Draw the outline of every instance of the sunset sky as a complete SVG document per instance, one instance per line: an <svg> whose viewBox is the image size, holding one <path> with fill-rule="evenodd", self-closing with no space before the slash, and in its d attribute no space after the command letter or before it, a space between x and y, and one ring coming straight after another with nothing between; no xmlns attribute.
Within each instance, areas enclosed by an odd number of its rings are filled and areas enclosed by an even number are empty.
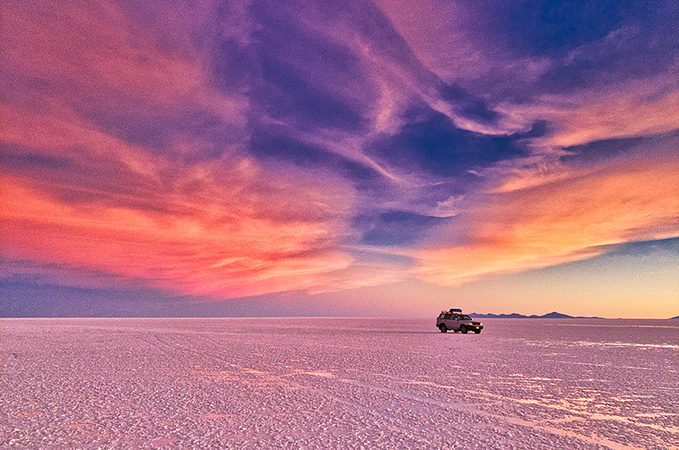
<svg viewBox="0 0 679 450"><path fill-rule="evenodd" d="M299 316L310 315L431 317L443 308L460 307L467 311L542 314L555 310L572 315L663 318L679 315L679 5L670 1L362 0L330 1L10 1L2 3L0 86L0 316Z"/></svg>

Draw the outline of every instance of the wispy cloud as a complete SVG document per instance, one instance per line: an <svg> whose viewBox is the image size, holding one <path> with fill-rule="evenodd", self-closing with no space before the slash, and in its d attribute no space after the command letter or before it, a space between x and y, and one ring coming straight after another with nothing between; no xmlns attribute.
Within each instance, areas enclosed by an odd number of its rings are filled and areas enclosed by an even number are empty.
<svg viewBox="0 0 679 450"><path fill-rule="evenodd" d="M676 152L677 138L664 141L658 148L637 152L599 165L585 173L568 175L563 179L511 191L482 195L468 206L468 210L461 212L461 220L440 231L439 240L454 239L450 245L419 252L417 256L422 264L418 274L424 280L438 284L456 285L488 275L534 269L588 258L607 251L603 246L638 240L662 239L679 236L679 177L676 168L679 163Z"/></svg>

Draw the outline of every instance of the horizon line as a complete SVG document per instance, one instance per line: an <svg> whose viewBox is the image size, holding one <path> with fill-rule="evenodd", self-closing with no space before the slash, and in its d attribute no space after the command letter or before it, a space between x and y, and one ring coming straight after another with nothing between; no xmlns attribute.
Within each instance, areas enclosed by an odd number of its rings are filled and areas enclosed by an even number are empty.
<svg viewBox="0 0 679 450"><path fill-rule="evenodd" d="M134 316L112 315L110 316L0 316L0 320L27 319L254 319L258 318L275 319L400 319L411 320L417 319L428 320L432 317L418 316L266 316L262 315L238 316ZM573 316L561 318L547 318L542 316L551 313L546 313L542 315L532 314L530 315L518 313L463 313L471 316L478 315L505 315L518 314L525 317L488 317L483 319L507 319L511 320L529 318L551 320L583 319L598 320L679 320L679 316L663 318L617 317L583 316ZM564 313L558 313L560 314L569 315Z"/></svg>

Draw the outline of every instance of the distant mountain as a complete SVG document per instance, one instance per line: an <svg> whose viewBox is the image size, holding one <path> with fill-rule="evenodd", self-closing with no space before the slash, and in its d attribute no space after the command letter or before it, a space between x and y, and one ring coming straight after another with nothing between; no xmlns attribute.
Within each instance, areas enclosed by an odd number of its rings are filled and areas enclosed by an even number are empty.
<svg viewBox="0 0 679 450"><path fill-rule="evenodd" d="M485 314L475 313L471 313L470 316L474 318L528 318L529 316L524 315L516 313L506 314L495 314L491 313Z"/></svg>
<svg viewBox="0 0 679 450"><path fill-rule="evenodd" d="M675 316L677 317L673 317L669 320L678 319L679 319L679 316Z"/></svg>
<svg viewBox="0 0 679 450"><path fill-rule="evenodd" d="M544 318L553 319L602 319L599 317L594 317L572 316L556 312L552 312L541 316L535 315L531 315L529 316L521 314L516 313L506 314L496 314L488 313L490 314L471 313L470 316L477 318L505 318L528 319L546 319Z"/></svg>
<svg viewBox="0 0 679 450"><path fill-rule="evenodd" d="M558 319L565 318L573 318L575 317L571 316L565 314L559 313L554 311L554 312L549 313L539 317L540 318L560 318ZM528 317L534 318L538 318L537 316L533 315Z"/></svg>

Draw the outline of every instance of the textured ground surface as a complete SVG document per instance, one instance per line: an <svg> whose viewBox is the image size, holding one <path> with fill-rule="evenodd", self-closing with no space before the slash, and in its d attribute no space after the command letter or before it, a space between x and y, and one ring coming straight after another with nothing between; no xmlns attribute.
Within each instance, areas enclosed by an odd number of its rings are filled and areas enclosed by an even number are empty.
<svg viewBox="0 0 679 450"><path fill-rule="evenodd" d="M0 447L48 448L63 447L109 447L358 448L362 446L389 448L679 448L679 321L517 320L486 320L482 335L441 334L434 327L434 320L312 319L13 319L0 321Z"/></svg>

